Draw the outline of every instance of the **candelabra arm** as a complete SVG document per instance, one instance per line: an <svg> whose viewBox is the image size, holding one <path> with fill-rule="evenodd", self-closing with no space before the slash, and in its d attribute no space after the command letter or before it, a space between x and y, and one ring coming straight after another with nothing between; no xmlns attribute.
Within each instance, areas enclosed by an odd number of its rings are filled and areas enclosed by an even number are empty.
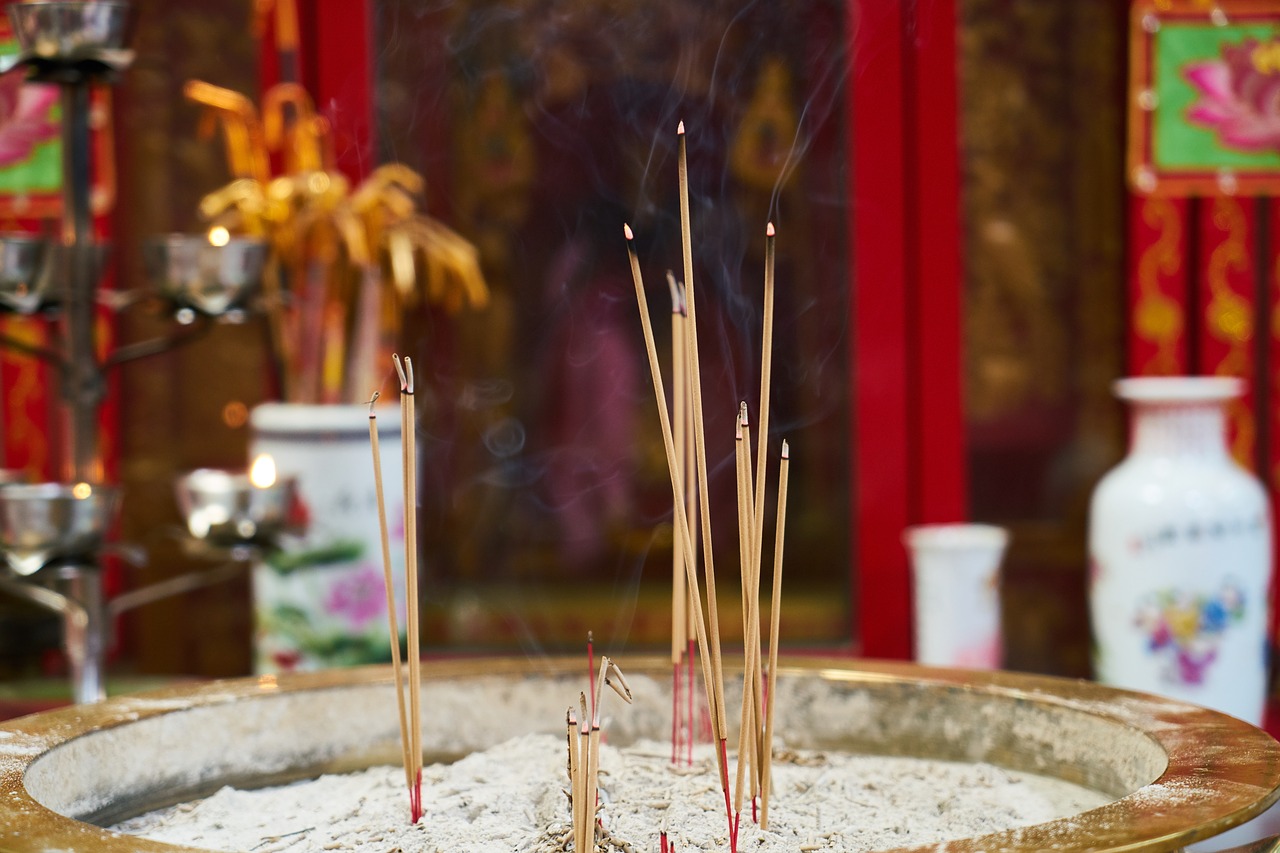
<svg viewBox="0 0 1280 853"><path fill-rule="evenodd" d="M194 590L235 579L243 573L246 563L242 562L231 562L216 568L191 572L145 586L117 596L108 603L107 608L108 617L112 618L137 607Z"/></svg>
<svg viewBox="0 0 1280 853"><path fill-rule="evenodd" d="M64 359L61 353L53 349L32 344L4 335L0 335L0 349L6 349L44 361L60 369L65 368Z"/></svg>
<svg viewBox="0 0 1280 853"><path fill-rule="evenodd" d="M108 356L104 364L104 368L112 368L131 361L171 351L195 341L207 334L212 329L213 323L208 317L200 316L194 323L183 331L168 335L123 346Z"/></svg>
<svg viewBox="0 0 1280 853"><path fill-rule="evenodd" d="M6 575L0 575L0 590L61 615L62 619L64 648L72 674L73 699L78 703L95 702L104 699L103 665L105 642L105 623L102 604L100 571L94 567L65 566L55 571L68 592L64 594L35 583L23 582Z"/></svg>
<svg viewBox="0 0 1280 853"><path fill-rule="evenodd" d="M74 622L82 630L87 624L88 618L84 608L69 597L43 586L30 582L18 580L7 575L0 574L0 590L60 615L69 622Z"/></svg>

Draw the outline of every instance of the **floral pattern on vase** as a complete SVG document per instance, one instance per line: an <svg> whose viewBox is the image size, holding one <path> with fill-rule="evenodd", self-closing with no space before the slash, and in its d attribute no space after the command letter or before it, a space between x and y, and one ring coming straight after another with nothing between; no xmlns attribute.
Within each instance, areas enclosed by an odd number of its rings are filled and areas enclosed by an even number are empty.
<svg viewBox="0 0 1280 853"><path fill-rule="evenodd" d="M296 477L309 516L306 534L283 541L283 547L254 566L253 581L255 620L255 666L259 672L305 670L390 661L391 644L373 472L367 406L266 404L254 410L252 452L272 455L279 471ZM403 644L407 606L404 586L404 531L398 417L379 417L378 425L399 640Z"/></svg>
<svg viewBox="0 0 1280 853"><path fill-rule="evenodd" d="M1245 616L1245 596L1236 584L1228 582L1218 593L1211 595L1190 595L1174 589L1161 590L1140 603L1134 622L1146 637L1148 651L1162 661L1161 678L1170 684L1199 685L1205 682L1208 670L1217 659L1223 633L1233 626L1241 623Z"/></svg>

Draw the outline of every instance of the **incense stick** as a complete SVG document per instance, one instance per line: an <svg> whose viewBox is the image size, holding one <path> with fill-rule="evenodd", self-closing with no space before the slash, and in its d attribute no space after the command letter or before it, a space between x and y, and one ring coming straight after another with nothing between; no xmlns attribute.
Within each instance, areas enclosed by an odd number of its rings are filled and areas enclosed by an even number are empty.
<svg viewBox="0 0 1280 853"><path fill-rule="evenodd" d="M665 403L665 393L639 264L633 243L634 235L629 226L624 224L624 231L652 381L654 387L663 442L674 499L680 495L679 467L676 460L672 427ZM694 616L695 635L697 640L710 713L714 719L716 706L716 687L708 651L708 631L701 607L690 608ZM699 584L694 563L691 559L685 563L686 577L691 599L701 602ZM684 540L687 553L692 553L688 520L684 513L675 513L676 536ZM728 801L727 770L721 758L722 785Z"/></svg>
<svg viewBox="0 0 1280 853"><path fill-rule="evenodd" d="M747 428L746 404L742 402L736 416L735 449L735 473L738 512L741 602L744 631L744 653L743 684L734 793L734 813L740 816L742 806L745 774L748 764L753 723L751 712L753 706L751 684L754 678L751 648L750 607L749 603L751 563L754 538L752 534L753 510L749 476L749 453L745 439Z"/></svg>
<svg viewBox="0 0 1280 853"><path fill-rule="evenodd" d="M689 438L694 428L692 407L688 388L687 317L683 286L676 282L681 308L681 331L683 344L681 348L682 378L685 387L682 396L684 411L683 423L684 439L678 458L683 474L681 486L684 496L683 509L688 527L688 519L698 518L698 498L695 453ZM685 626L687 669L687 720L686 765L693 766L693 748L697 733L695 667L696 644L694 621L701 616L701 599L686 585ZM689 528L689 541L681 544L686 563L692 563L695 573L700 533L696 525ZM710 718L710 706L708 706L708 722Z"/></svg>
<svg viewBox="0 0 1280 853"><path fill-rule="evenodd" d="M580 692L579 703L580 722L579 735L579 774L575 782L573 818L574 824L575 851L585 850L588 807L586 805L588 789L588 768L590 752L590 720L586 692Z"/></svg>
<svg viewBox="0 0 1280 853"><path fill-rule="evenodd" d="M588 678L587 683L591 698L591 710L593 717L596 709L596 696L593 688L594 666L593 637L593 632L589 630L587 633L587 674Z"/></svg>
<svg viewBox="0 0 1280 853"><path fill-rule="evenodd" d="M574 710L572 706L567 709L566 716L567 744L568 755L567 760L567 768L571 789L575 782L577 776L578 756L576 736L577 736L577 722Z"/></svg>
<svg viewBox="0 0 1280 853"><path fill-rule="evenodd" d="M787 490L789 470L789 444L784 440L782 444L778 489L777 525L775 535L774 572L772 586L767 704L765 715L763 766L761 777L761 814L760 825L763 830L768 828L769 797L771 784L772 742L773 735L780 619L781 585L783 566L785 524L787 503Z"/></svg>
<svg viewBox="0 0 1280 853"><path fill-rule="evenodd" d="M408 643L410 745L415 797L413 822L417 823L422 814L421 793L422 748L421 743L420 676L420 648L417 547L416 474L416 440L414 396L414 377L411 359L393 354L393 361L401 382L402 457L404 468L404 510Z"/></svg>
<svg viewBox="0 0 1280 853"><path fill-rule="evenodd" d="M587 693L580 693L579 703L583 720L580 732L579 751L577 758L578 775L572 779L572 819L575 851L595 850L595 819L598 797L598 780L601 734L602 691L604 686L609 686L625 703L632 704L632 692L622 671L612 659L602 655L598 676L590 688L595 707L588 721ZM573 748L570 744L570 773L573 778L575 764ZM571 707L567 716L568 726L572 726L573 712Z"/></svg>
<svg viewBox="0 0 1280 853"><path fill-rule="evenodd" d="M685 504L683 488L683 455L687 439L686 372L684 314L682 298L673 274L668 270L667 277L672 303L672 416L677 457L680 467L681 494L674 500L673 511L682 511ZM683 566L684 559L683 544L673 537L672 651L672 662L678 666L685 652L686 607L688 602Z"/></svg>
<svg viewBox="0 0 1280 853"><path fill-rule="evenodd" d="M759 438L756 469L755 496L755 564L760 565L763 536L764 505L769 418L774 314L775 279L774 274L776 229L771 221L766 228L766 235L761 362L761 379L758 418Z"/></svg>
<svg viewBox="0 0 1280 853"><path fill-rule="evenodd" d="M678 172L682 249L686 308L688 323L689 380L692 394L694 427L693 431L697 470L707 604L707 619L710 636L713 706L713 726L723 755L727 731L724 697L719 618L717 602L711 529L705 439L705 425L702 402L695 291L693 274L689 204L686 136L682 120L678 127ZM723 757L719 763L726 802L726 811L730 810L727 762Z"/></svg>
<svg viewBox="0 0 1280 853"><path fill-rule="evenodd" d="M776 231L773 222L766 225L766 239L764 279L760 390L758 417L759 440L757 450L754 503L754 530L752 554L753 594L758 606L754 623L756 658L757 663L753 689L755 696L755 709L758 722L763 713L760 680L759 636L760 626L758 607L764 533L765 498L767 482L767 456L770 404L775 292L775 253ZM763 787L761 778L757 777L753 782L753 811L755 791ZM758 755L756 766L759 773L764 773L763 755ZM760 750L768 748L761 737Z"/></svg>
<svg viewBox="0 0 1280 853"><path fill-rule="evenodd" d="M400 653L400 640L397 619L388 527L375 407L381 393L375 391L369 402L369 429L374 471L374 477L384 575L384 582L399 720L404 770L411 801L414 799L412 762L410 756L410 737L407 724L402 665Z"/></svg>
<svg viewBox="0 0 1280 853"><path fill-rule="evenodd" d="M699 722L695 714L696 703L695 662L696 649L694 621L701 616L701 599L690 590L686 606L687 668L687 707L688 735L686 749L686 766L693 766L693 747L696 740ZM686 439L681 460L684 470L685 518L698 518L698 502L694 451L687 437L693 430L693 418L692 407L689 403L686 383L685 401L686 405L685 423ZM699 541L699 529L695 526L690 529L690 538L685 560L693 562L695 573ZM708 705L707 716L707 728L710 729L710 714ZM683 287L680 287L682 310L684 306ZM685 372L687 380L688 369L686 356Z"/></svg>
<svg viewBox="0 0 1280 853"><path fill-rule="evenodd" d="M568 752L567 765L569 780L569 796L572 816L571 825L574 834L575 848L577 850L578 810L580 805L577 794L579 777L581 776L577 718L571 705L567 710L566 715L567 745Z"/></svg>
<svg viewBox="0 0 1280 853"><path fill-rule="evenodd" d="M686 404L687 384L683 299L674 276L668 269L667 278L672 305L672 415L677 461L680 467L681 493L673 497L673 513L686 511L687 498L684 492L688 409ZM673 671L672 700L672 764L678 761L681 667L690 639L687 634L689 597L685 578L684 563L688 556L679 537L673 536L672 563L672 602L671 655Z"/></svg>

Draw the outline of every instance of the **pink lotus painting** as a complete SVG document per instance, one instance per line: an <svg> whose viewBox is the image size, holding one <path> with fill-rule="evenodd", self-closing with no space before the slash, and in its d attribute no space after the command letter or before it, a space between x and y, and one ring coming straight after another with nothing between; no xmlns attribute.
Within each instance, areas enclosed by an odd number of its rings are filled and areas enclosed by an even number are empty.
<svg viewBox="0 0 1280 853"><path fill-rule="evenodd" d="M51 117L51 109L58 99L57 86L25 83L22 72L11 72L0 76L0 169L26 160L39 143L58 137L60 127Z"/></svg>
<svg viewBox="0 0 1280 853"><path fill-rule="evenodd" d="M1222 146L1246 152L1280 151L1280 67L1269 61L1270 53L1255 39L1249 38L1237 43L1222 45L1219 59L1189 64L1184 75L1196 90L1197 99L1186 114L1191 123L1214 130Z"/></svg>

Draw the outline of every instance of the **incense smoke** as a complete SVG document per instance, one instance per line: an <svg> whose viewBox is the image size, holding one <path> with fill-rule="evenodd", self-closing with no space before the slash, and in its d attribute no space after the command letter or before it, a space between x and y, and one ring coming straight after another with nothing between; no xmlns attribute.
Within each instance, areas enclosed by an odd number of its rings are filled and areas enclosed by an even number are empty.
<svg viewBox="0 0 1280 853"><path fill-rule="evenodd" d="M548 584L613 584L632 594L644 579L663 577L665 548L653 532L670 522L670 496L621 232L624 219L634 226L658 333L665 334L665 270L681 270L675 151L677 121L687 125L691 210L713 505L723 507L716 538L733 542L733 419L738 400L758 401L764 225L778 225L778 291L770 445L787 436L798 450L793 514L810 522L796 544L822 552L840 585L848 536L848 355L847 137L842 106L848 65L843 4L813 0L797 2L622 3L533 0L522 3L405 2L377 4L378 159L403 161L428 177L427 207L477 244L494 298L489 311L459 319L419 316L405 319L434 398L422 413L424 556L435 584L499 583L535 592ZM504 618L530 651L565 627L555 607L532 594ZM614 626L620 643L632 621L633 593ZM717 564L734 567L731 545Z"/></svg>

